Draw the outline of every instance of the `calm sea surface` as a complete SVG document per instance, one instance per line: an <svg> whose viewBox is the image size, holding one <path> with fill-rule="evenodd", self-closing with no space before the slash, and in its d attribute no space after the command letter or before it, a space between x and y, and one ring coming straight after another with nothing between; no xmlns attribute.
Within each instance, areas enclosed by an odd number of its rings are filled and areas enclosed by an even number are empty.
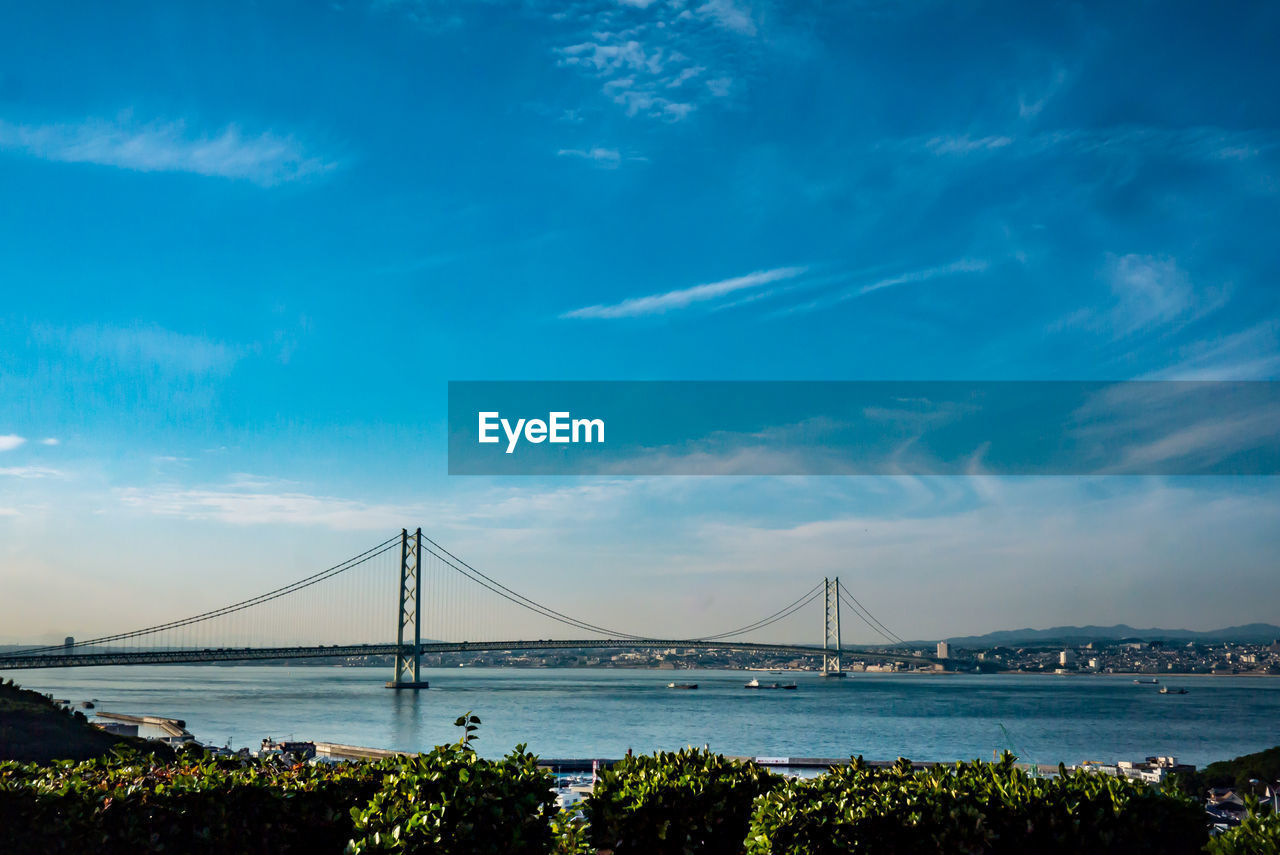
<svg viewBox="0 0 1280 855"><path fill-rule="evenodd" d="M903 756L920 760L987 759L1010 744L1023 760L1042 763L1129 759L1167 753L1198 765L1280 745L1280 678L1170 677L1162 682L1191 690L1187 695L1159 695L1155 685L1135 685L1129 677L1010 676L857 674L840 681L809 674L759 675L762 681L798 681L799 691L751 691L743 688L751 672L466 668L428 670L429 691L395 692L384 688L388 668L209 666L147 666L10 672L20 684L76 701L95 699L99 710L181 718L201 742L255 747L266 736L413 750L458 739L452 720L470 709L483 719L478 746L484 754L500 754L522 741L543 757L620 757L629 747L640 753L706 744L716 751L738 755L892 758ZM667 690L670 680L698 682L697 691Z"/></svg>

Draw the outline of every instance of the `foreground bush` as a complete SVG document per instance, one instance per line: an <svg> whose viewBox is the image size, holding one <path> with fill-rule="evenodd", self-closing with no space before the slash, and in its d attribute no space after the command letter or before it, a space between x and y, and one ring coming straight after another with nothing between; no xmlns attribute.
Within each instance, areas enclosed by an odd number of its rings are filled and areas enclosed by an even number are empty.
<svg viewBox="0 0 1280 855"><path fill-rule="evenodd" d="M247 766L231 760L217 760L202 754L184 756L174 763L160 763L148 757L128 753L78 764L63 762L48 766L0 763L0 849L7 853L77 853L93 851L115 853L301 853L342 852L351 835L350 805L366 803L381 786L385 771L377 764L346 764L334 767L257 763Z"/></svg>
<svg viewBox="0 0 1280 855"><path fill-rule="evenodd" d="M351 853L435 853L446 855L544 855L553 851L552 819L558 815L551 774L537 767L536 758L520 746L501 761L483 760L463 744L439 747L430 753L402 760L364 809L351 809L354 825Z"/></svg>
<svg viewBox="0 0 1280 855"><path fill-rule="evenodd" d="M1205 850L1212 855L1273 855L1280 852L1280 814L1272 813L1264 815L1253 813L1238 826L1212 838Z"/></svg>
<svg viewBox="0 0 1280 855"><path fill-rule="evenodd" d="M686 749L679 752L625 758L600 776L591 796L585 802L584 812L590 824L590 841L597 849L612 851L618 855L672 853L742 853L756 798L778 786L783 780L752 763L740 762L702 750Z"/></svg>
<svg viewBox="0 0 1280 855"><path fill-rule="evenodd" d="M167 765L132 753L78 764L66 762L45 766L0 762L0 854L11 855L70 853L260 853L270 855L360 852L451 853L550 853L554 800L550 775L537 769L535 757L519 749L501 761L483 760L462 745L449 745L428 754L369 763L288 766L268 761L248 763L193 753Z"/></svg>
<svg viewBox="0 0 1280 855"><path fill-rule="evenodd" d="M811 780L784 780L757 766L699 750L628 758L603 775L580 813L556 811L551 777L522 746L500 760L483 760L470 749L471 731L460 742L425 754L376 762L313 766L214 758L201 753L184 754L169 764L132 753L92 761L44 766L0 761L0 855L76 853L308 853L432 853L436 855L587 855L591 853L802 855L869 853L883 855L1057 853L1189 855L1207 849L1206 818L1198 803L1127 780L1083 772L1037 780L1014 768L1011 756L999 763L975 763L913 771L907 762L872 770L859 761ZM1272 855L1280 851L1280 818L1257 815L1207 844L1211 855Z"/></svg>
<svg viewBox="0 0 1280 855"><path fill-rule="evenodd" d="M869 769L860 760L815 779L791 781L760 800L750 828L746 850L753 855L825 855L829 853L874 853L878 855L922 855L926 853L968 853L972 855L1001 855L1017 853L1160 853L1166 855L1201 852L1207 838L1203 808L1179 796L1163 795L1141 783L1086 772L1064 773L1056 779L1036 779L1015 768L1010 755L1001 762L962 764L914 772L905 760L888 769Z"/></svg>

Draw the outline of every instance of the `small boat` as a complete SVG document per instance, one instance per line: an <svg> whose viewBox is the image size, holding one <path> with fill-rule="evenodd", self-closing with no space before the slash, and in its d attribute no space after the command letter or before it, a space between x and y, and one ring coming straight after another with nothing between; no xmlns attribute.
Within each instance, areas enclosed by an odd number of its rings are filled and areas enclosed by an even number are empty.
<svg viewBox="0 0 1280 855"><path fill-rule="evenodd" d="M1162 694L1168 694L1183 695L1188 694L1188 690L1184 688L1178 688L1172 689L1166 686L1160 688L1159 693Z"/></svg>
<svg viewBox="0 0 1280 855"><path fill-rule="evenodd" d="M1159 680L1156 678L1152 678L1150 679L1135 679L1132 681L1136 684L1158 684Z"/></svg>
<svg viewBox="0 0 1280 855"><path fill-rule="evenodd" d="M698 683L677 683L673 682L668 684L669 689L693 690L698 688Z"/></svg>
<svg viewBox="0 0 1280 855"><path fill-rule="evenodd" d="M745 688L752 689L775 689L794 690L798 688L796 683L781 684L776 682L767 684L762 684L757 679L753 679L745 685Z"/></svg>

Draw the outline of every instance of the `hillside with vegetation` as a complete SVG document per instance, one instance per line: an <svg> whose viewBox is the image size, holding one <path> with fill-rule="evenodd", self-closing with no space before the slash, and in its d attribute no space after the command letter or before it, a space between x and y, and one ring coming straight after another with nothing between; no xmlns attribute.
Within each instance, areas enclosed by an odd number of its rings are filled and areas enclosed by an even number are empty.
<svg viewBox="0 0 1280 855"><path fill-rule="evenodd" d="M1228 760L1214 762L1193 773L1179 775L1176 782L1179 789L1191 795L1202 796L1208 788L1231 787L1245 794L1252 793L1256 788L1250 783L1256 781L1270 784L1280 780L1280 745L1266 750Z"/></svg>
<svg viewBox="0 0 1280 855"><path fill-rule="evenodd" d="M63 708L44 695L34 691L23 689L10 680L0 681L0 759L42 763L58 760L82 761L102 757L121 747L127 747L164 757L172 757L172 752L167 746L135 738L109 734L91 725L83 714Z"/></svg>

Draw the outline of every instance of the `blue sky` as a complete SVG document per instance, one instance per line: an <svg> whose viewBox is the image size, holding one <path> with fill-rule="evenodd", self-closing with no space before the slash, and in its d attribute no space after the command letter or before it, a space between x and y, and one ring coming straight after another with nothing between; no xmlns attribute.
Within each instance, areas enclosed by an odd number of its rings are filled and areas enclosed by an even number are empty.
<svg viewBox="0 0 1280 855"><path fill-rule="evenodd" d="M1227 15L1206 4L773 3L762 0L630 0L564 3L432 2L3 5L0 54L0 640L110 629L283 582L417 522L515 587L564 588L564 602L669 630L731 619L838 571L899 635L932 637L1024 625L1121 621L1205 628L1280 614L1275 555L1280 494L1270 479L449 479L445 474L445 382L452 379L1280 379L1280 243L1273 238L1280 196L1280 70L1272 56L1280 9L1241 3ZM154 584L155 600L141 605L127 591ZM79 600L48 612L30 603Z"/></svg>

